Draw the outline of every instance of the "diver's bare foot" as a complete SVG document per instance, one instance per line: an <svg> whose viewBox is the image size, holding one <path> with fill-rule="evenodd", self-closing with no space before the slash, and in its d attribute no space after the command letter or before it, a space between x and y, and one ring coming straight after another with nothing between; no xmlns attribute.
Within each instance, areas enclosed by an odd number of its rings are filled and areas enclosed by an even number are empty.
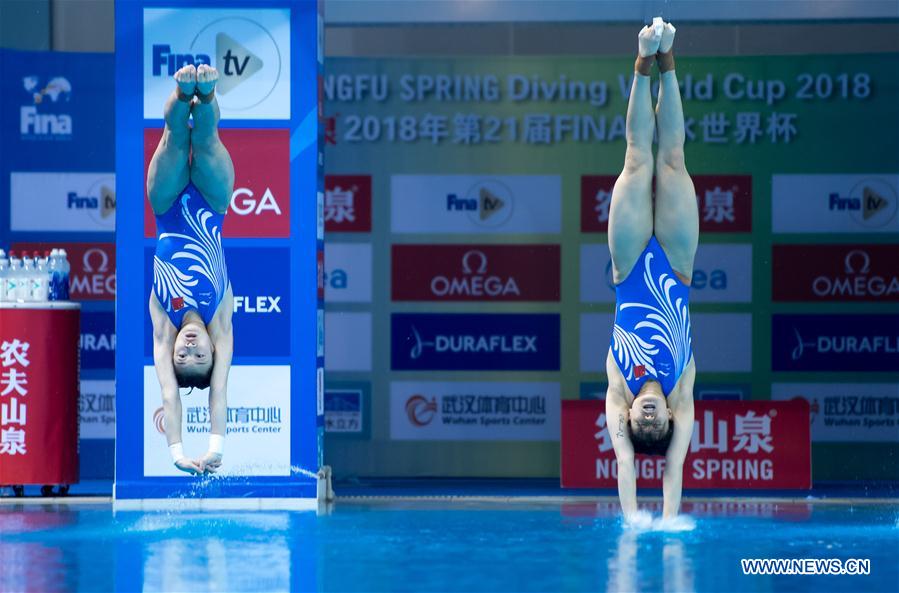
<svg viewBox="0 0 899 593"><path fill-rule="evenodd" d="M673 45L676 29L671 23L665 23L660 44L659 51L657 55L657 61L660 72L664 73L675 69L673 53Z"/></svg>
<svg viewBox="0 0 899 593"><path fill-rule="evenodd" d="M658 51L660 53L669 53L673 46L676 29L671 23L664 23L664 27Z"/></svg>
<svg viewBox="0 0 899 593"><path fill-rule="evenodd" d="M645 26L638 35L638 55L641 57L648 57L652 56L658 52L662 36L662 32L658 27L650 26Z"/></svg>
<svg viewBox="0 0 899 593"><path fill-rule="evenodd" d="M638 57L635 63L635 71L640 74L645 76L649 76L658 51L662 35L662 32L659 27L649 26L645 26L638 35Z"/></svg>
<svg viewBox="0 0 899 593"><path fill-rule="evenodd" d="M201 64L197 69L197 93L203 103L210 101L220 74L215 68L205 64Z"/></svg>
<svg viewBox="0 0 899 593"><path fill-rule="evenodd" d="M178 86L179 99L189 102L195 92L197 85L197 70L193 64L188 64L179 69L174 76Z"/></svg>

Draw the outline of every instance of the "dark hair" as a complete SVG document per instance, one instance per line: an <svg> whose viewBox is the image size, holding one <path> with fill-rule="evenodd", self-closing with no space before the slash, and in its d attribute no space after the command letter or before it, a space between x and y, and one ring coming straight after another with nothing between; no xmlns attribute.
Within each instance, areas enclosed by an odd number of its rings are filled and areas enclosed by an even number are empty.
<svg viewBox="0 0 899 593"><path fill-rule="evenodd" d="M211 377L213 369L213 365L209 365L208 369L199 371L189 370L183 367L175 366L175 374L177 382L180 388L190 388L205 389L210 386Z"/></svg>
<svg viewBox="0 0 899 593"><path fill-rule="evenodd" d="M674 427L673 420L670 420L667 432L657 439L644 433L638 434L632 431L630 423L627 423L630 438L633 448L635 454L657 455L661 456L665 455L672 439Z"/></svg>

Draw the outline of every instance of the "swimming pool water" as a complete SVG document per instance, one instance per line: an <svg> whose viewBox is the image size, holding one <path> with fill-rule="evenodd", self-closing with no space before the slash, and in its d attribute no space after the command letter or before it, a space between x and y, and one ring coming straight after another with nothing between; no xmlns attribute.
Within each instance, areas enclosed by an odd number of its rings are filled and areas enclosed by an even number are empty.
<svg viewBox="0 0 899 593"><path fill-rule="evenodd" d="M0 505L0 591L12 591L440 591L899 591L899 507L895 505L843 505L709 502L684 505L695 526L685 531L667 532L623 527L616 502L435 501L339 502L326 512L112 512L111 506ZM787 558L869 558L870 576L743 576L740 558Z"/></svg>

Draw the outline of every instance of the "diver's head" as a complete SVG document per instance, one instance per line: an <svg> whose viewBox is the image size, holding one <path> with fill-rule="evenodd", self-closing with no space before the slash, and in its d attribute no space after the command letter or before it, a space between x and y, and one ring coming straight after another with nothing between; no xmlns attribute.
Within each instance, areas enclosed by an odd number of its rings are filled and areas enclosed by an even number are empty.
<svg viewBox="0 0 899 593"><path fill-rule="evenodd" d="M179 387L204 389L209 387L213 366L213 357L214 347L205 326L196 322L187 322L182 327L176 337L173 353L174 371Z"/></svg>
<svg viewBox="0 0 899 593"><path fill-rule="evenodd" d="M673 415L661 390L661 385L655 381L646 381L633 401L629 413L629 429L630 437L635 453L664 455L670 442L673 431Z"/></svg>

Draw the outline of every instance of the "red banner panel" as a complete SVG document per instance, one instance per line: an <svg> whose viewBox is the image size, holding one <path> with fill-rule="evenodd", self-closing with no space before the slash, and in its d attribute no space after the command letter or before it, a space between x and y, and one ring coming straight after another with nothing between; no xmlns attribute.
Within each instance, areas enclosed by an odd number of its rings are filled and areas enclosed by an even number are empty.
<svg viewBox="0 0 899 593"><path fill-rule="evenodd" d="M78 481L79 462L78 453L78 427L80 310L75 309L0 309L0 485L42 484L72 484Z"/></svg>
<svg viewBox="0 0 899 593"><path fill-rule="evenodd" d="M772 286L773 300L782 302L809 301L892 302L899 301L899 248L895 245L774 245L772 255Z"/></svg>
<svg viewBox="0 0 899 593"><path fill-rule="evenodd" d="M224 225L223 236L233 238L290 237L290 134L288 129L221 129L218 134L228 150L234 164L235 178L234 190ZM144 138L145 173L162 134L161 128L145 129ZM144 187L144 231L146 237L155 237L156 230L155 219Z"/></svg>
<svg viewBox="0 0 899 593"><path fill-rule="evenodd" d="M70 301L114 300L116 296L116 260L114 243L95 243L23 242L13 244L12 249L19 253L37 251L42 254L53 249L65 249L70 266Z"/></svg>
<svg viewBox="0 0 899 593"><path fill-rule="evenodd" d="M367 233L371 231L372 188L371 175L325 175L324 215L326 232L356 232Z"/></svg>
<svg viewBox="0 0 899 593"><path fill-rule="evenodd" d="M750 232L752 211L752 177L748 175L691 175L697 195L701 232ZM618 176L600 175L583 175L581 179L581 231L585 233L604 233L608 231L608 221L612 189Z"/></svg>
<svg viewBox="0 0 899 593"><path fill-rule="evenodd" d="M728 488L743 489L811 489L811 467L809 405L805 400L783 401L695 401L694 428L690 447L684 466L683 487L690 489ZM562 402L562 486L569 488L617 488L617 463L607 427L603 400L568 400ZM638 455L635 463L638 487L661 488L665 457Z"/></svg>
<svg viewBox="0 0 899 593"><path fill-rule="evenodd" d="M392 248L392 300L397 301L549 301L558 302L560 298L560 271L561 257L559 245L430 245L394 244Z"/></svg>

